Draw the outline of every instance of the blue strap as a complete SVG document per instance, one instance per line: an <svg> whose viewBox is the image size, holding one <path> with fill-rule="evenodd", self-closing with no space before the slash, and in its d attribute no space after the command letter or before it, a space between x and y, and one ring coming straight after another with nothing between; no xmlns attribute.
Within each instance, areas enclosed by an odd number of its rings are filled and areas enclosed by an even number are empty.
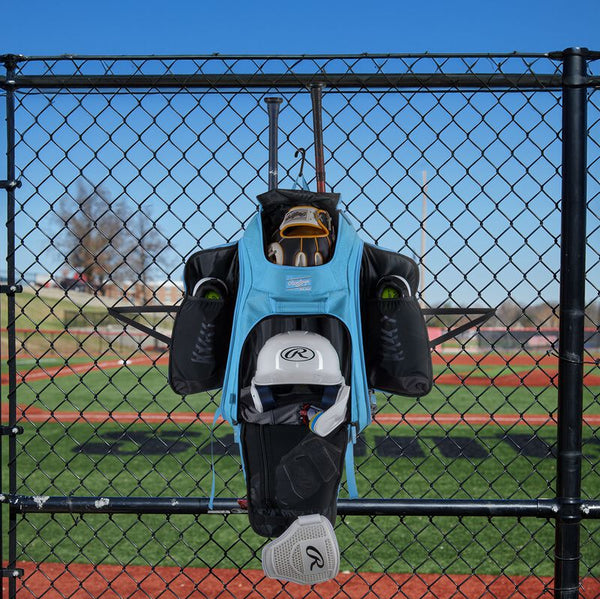
<svg viewBox="0 0 600 599"><path fill-rule="evenodd" d="M222 414L221 406L219 406L214 415L213 420L210 431L210 444L211 464L212 480L211 487L211 491L208 504L208 507L211 511L213 508L214 500L215 496L216 476L215 470L214 451L214 431L216 423L218 419Z"/></svg>
<svg viewBox="0 0 600 599"><path fill-rule="evenodd" d="M349 498L354 499L358 499L358 492L355 474L354 453L354 446L356 441L356 437L350 433L349 437L349 441L346 448L345 457L346 480ZM349 429L353 431L352 424Z"/></svg>
<svg viewBox="0 0 600 599"><path fill-rule="evenodd" d="M242 470L245 480L246 478L246 471L244 462L243 453L241 442L241 427L239 424L233 426L234 434L234 440L237 444L239 448L240 458Z"/></svg>
<svg viewBox="0 0 600 599"><path fill-rule="evenodd" d="M305 191L309 191L309 186L303 174L296 179L294 181L293 188L291 189L297 189L299 188Z"/></svg>
<svg viewBox="0 0 600 599"><path fill-rule="evenodd" d="M327 409L332 406L333 406L340 390L339 386L332 385L324 386L321 402L321 406L323 409Z"/></svg>
<svg viewBox="0 0 600 599"><path fill-rule="evenodd" d="M276 406L272 390L269 386L261 385L256 385L256 389L263 407L263 411L273 410Z"/></svg>

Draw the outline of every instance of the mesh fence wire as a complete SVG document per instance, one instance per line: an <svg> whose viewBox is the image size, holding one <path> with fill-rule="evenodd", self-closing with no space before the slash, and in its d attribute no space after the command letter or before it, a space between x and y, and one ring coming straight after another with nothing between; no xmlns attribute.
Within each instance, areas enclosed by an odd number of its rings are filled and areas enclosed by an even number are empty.
<svg viewBox="0 0 600 599"><path fill-rule="evenodd" d="M16 492L43 500L46 496L139 497L205 497L210 494L213 460L216 464L217 497L243 498L246 486L229 425L216 425L212 456L209 432L220 394L175 395L166 383L167 346L113 320L107 307L175 304L181 300L183 264L193 251L237 240L257 208L256 197L267 185L267 122L264 97L282 96L280 119L280 187L292 188L299 169L295 149L312 147L311 94L299 84L314 73L338 74L340 84L328 83L323 96L327 186L341 194L341 204L364 240L410 255L421 268L420 300L425 307L495 307L494 319L434 349L435 388L428 397L414 399L378 393L376 418L356 447L358 491L366 498L531 499L554 497L556 485L556 431L561 172L561 62L545 56L394 56L251 58L42 58L17 61L15 75L31 82L15 91L16 214L15 266L25 290L16 296L17 423L25 429L16 439ZM26 571L16 584L18 597L239 597L249 596L395 597L536 597L552 589L554 522L545 519L349 516L338 518L337 528L343 572L335 582L309 589L267 581L260 570L261 539L251 531L245 515L82 515L26 513L18 516L15 555ZM600 314L600 104L597 91L589 91L587 281L582 496L593 501L600 497L600 381L597 368ZM581 578L588 597L600 597L600 532L595 520L582 523ZM154 329L170 335L171 315L140 317ZM428 323L432 335L464 321L432 316ZM210 87L194 86L194 76L213 77ZM85 84L86 76L105 80L105 86ZM251 81L273 77L271 88ZM532 85L494 84L500 78ZM378 84L347 84L362 77ZM287 75L288 85L277 85L277 75ZM7 358L6 334L2 335L2 357ZM313 173L309 150L305 175Z"/></svg>

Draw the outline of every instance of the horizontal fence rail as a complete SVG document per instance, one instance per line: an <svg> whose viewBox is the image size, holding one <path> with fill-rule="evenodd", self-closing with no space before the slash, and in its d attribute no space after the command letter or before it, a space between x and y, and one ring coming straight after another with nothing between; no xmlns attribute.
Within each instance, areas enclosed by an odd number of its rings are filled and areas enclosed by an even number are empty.
<svg viewBox="0 0 600 599"><path fill-rule="evenodd" d="M0 79L0 86L18 89L90 89L125 88L132 89L207 88L212 89L279 88L306 88L315 83L320 83L339 89L356 88L379 89L402 88L415 89L420 88L435 89L460 88L487 89L491 88L520 90L551 89L562 89L562 80L560 76L550 75L531 76L516 74L436 74L432 75L402 74L397 75L358 73L352 75L329 73L327 74L292 74L288 75L262 74L182 75L101 75L96 77L89 75L57 76L22 76L11 79Z"/></svg>
<svg viewBox="0 0 600 599"><path fill-rule="evenodd" d="M338 504L338 515L343 516L406 516L517 517L556 518L559 511L559 503L554 500L489 500L485 501L469 500L424 500L410 499L406 500L380 499L347 500L339 499ZM211 509L208 498L187 498L175 497L167 498L107 497L50 497L46 496L34 497L17 496L3 499L21 513L81 513L116 514L138 513L143 514L238 514L247 512L236 500L216 499ZM600 518L600 501L586 501L579 504L581 518Z"/></svg>

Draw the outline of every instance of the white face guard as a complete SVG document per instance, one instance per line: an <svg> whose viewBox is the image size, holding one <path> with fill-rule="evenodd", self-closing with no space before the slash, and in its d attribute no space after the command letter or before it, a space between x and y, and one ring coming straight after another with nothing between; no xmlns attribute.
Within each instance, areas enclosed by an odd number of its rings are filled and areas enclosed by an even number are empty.
<svg viewBox="0 0 600 599"><path fill-rule="evenodd" d="M350 393L350 387L345 385L341 385L337 396L334 405L324 410L319 410L309 418L309 427L311 431L320 436L324 437L328 435L344 422L346 418L347 406Z"/></svg>
<svg viewBox="0 0 600 599"><path fill-rule="evenodd" d="M339 548L333 527L327 518L319 514L300 516L282 535L265 546L262 553L262 566L267 577L308 585L324 582L335 577L339 573L340 555Z"/></svg>

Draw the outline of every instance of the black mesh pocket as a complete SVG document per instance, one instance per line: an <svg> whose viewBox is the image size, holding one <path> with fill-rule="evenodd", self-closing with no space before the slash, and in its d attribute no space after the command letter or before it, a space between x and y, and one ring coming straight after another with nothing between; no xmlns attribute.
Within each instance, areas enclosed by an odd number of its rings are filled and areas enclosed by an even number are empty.
<svg viewBox="0 0 600 599"><path fill-rule="evenodd" d="M183 301L174 323L169 361L169 383L176 393L186 395L220 387L223 382L231 332L231 312L228 308L226 300L215 300L186 296Z"/></svg>
<svg viewBox="0 0 600 599"><path fill-rule="evenodd" d="M365 333L365 354L369 384L372 388L407 396L421 396L428 393L432 386L432 366L426 325L416 298L408 298L368 300L367 329Z"/></svg>
<svg viewBox="0 0 600 599"><path fill-rule="evenodd" d="M341 468L346 442L346 431L342 430L343 434L332 435L332 439L323 438L311 433L303 439L303 441L282 457L275 474L276 486L276 498L278 502L284 509L297 510L305 510L309 506L314 506L315 513L321 513L334 521L335 515L331 518L330 508L332 503L331 498L336 495L341 473Z"/></svg>

